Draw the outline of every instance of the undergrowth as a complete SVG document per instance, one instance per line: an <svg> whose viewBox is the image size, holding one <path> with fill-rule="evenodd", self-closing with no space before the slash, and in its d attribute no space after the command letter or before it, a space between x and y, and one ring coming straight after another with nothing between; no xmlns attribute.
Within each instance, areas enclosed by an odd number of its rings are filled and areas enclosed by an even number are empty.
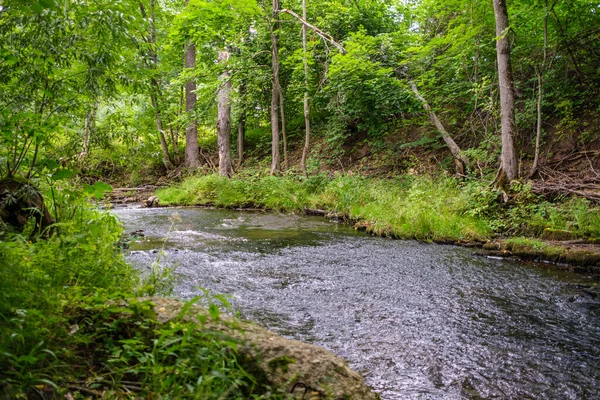
<svg viewBox="0 0 600 400"><path fill-rule="evenodd" d="M419 177L407 175L391 179L379 179L348 175L337 175L331 179L326 175L318 175L307 178L292 175L277 177L254 171L246 171L243 175L230 179L212 175L190 177L177 186L159 190L157 195L163 205L208 205L227 208L240 207L255 207L288 212L302 212L307 208L315 208L343 214L351 220L364 222L373 233L409 239L444 241L451 240L485 240L497 236L511 236L518 235L541 236L546 229L558 229L572 231L574 236L582 238L600 238L600 209L582 199L564 199L554 202L550 202L532 193L528 185L517 183L513 185L510 202L506 204L502 201L502 194L484 182L473 180L459 181L452 177Z"/></svg>
<svg viewBox="0 0 600 400"><path fill-rule="evenodd" d="M170 287L160 270L141 280L137 272L125 262L121 252L122 230L116 218L90 203L93 191L82 191L67 184L53 185L44 189L51 213L57 224L45 232L37 232L32 220L21 234L0 229L0 399L106 398L111 399L249 399L254 398L277 399L282 397L265 385L266 380L258 372L249 373L237 350L238 342L234 338L203 328L203 321L189 321L183 314L189 310L189 306L173 321L163 324L157 321L150 302L136 300L139 296L161 294ZM210 303L211 318L219 318L218 307Z"/></svg>

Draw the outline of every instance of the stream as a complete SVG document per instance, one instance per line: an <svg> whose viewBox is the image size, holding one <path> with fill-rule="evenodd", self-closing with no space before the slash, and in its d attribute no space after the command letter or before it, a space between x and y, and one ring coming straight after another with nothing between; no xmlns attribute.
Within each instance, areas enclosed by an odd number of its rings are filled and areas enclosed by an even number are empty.
<svg viewBox="0 0 600 400"><path fill-rule="evenodd" d="M202 209L147 209L127 207L114 209L128 231L143 230L144 236L132 244L126 255L128 260L144 272L156 261L175 268L176 279L175 295L183 299L194 298L206 289L211 293L228 295L233 308L244 318L264 326L286 337L322 346L347 360L385 400L410 399L600 399L600 300L581 288L594 284L593 278L510 261L474 257L470 249L373 237L319 217Z"/></svg>

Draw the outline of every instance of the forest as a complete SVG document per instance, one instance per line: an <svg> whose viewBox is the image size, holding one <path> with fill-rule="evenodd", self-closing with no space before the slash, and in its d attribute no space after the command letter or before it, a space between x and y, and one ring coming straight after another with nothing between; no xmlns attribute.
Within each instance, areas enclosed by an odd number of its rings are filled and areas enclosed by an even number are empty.
<svg viewBox="0 0 600 400"><path fill-rule="evenodd" d="M343 221L377 236L481 247L496 253L569 264L587 271L600 266L600 2L591 0L0 0L0 398L215 398L287 398L237 357L236 340L193 329L184 318L160 327L147 301L130 299L171 294L173 276L154 265L150 274L142 275L122 257L129 239L117 217L106 211L117 192L135 199L135 191L156 197L150 205L264 209L276 212L321 215ZM211 317L217 319L226 299L206 296ZM114 305L129 301L126 311Z"/></svg>

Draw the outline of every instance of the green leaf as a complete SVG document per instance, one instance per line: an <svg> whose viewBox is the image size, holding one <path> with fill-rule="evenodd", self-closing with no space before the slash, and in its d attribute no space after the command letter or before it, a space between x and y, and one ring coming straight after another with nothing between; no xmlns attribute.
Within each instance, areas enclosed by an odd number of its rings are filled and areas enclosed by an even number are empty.
<svg viewBox="0 0 600 400"><path fill-rule="evenodd" d="M93 185L89 185L85 184L83 186L85 191L89 194L95 197L99 200L103 198L106 192L112 192L113 189L112 186L107 184L103 182L97 182Z"/></svg>
<svg viewBox="0 0 600 400"><path fill-rule="evenodd" d="M57 171L53 174L51 179L54 181L69 179L76 175L76 172L66 169L62 169Z"/></svg>
<svg viewBox="0 0 600 400"><path fill-rule="evenodd" d="M54 0L39 0L38 3L42 8L47 9L53 9L53 10L57 8Z"/></svg>
<svg viewBox="0 0 600 400"><path fill-rule="evenodd" d="M213 303L212 305L211 303L208 309L208 310L211 317L215 322L219 320L220 315L220 311L217 305Z"/></svg>

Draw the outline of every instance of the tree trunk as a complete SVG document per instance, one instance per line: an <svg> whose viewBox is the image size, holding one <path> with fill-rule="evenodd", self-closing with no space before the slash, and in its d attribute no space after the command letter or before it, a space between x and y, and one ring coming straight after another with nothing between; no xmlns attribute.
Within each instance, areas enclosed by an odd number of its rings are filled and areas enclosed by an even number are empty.
<svg viewBox="0 0 600 400"><path fill-rule="evenodd" d="M155 111L155 121L159 135L159 140L161 145L161 149L163 156L163 163L167 169L174 169L173 161L170 155L167 142L165 137L165 133L163 127L163 123L159 106L157 94L158 90L158 82L154 79L152 79L152 85L153 87L151 95L151 99L152 105Z"/></svg>
<svg viewBox="0 0 600 400"><path fill-rule="evenodd" d="M436 127L454 158L455 162L455 170L457 175L461 176L465 176L466 168L468 161L459 147L445 128L433 110L424 97L420 94L414 81L409 81L412 90L415 95L422 103L429 116L430 119Z"/></svg>
<svg viewBox="0 0 600 400"><path fill-rule="evenodd" d="M81 162L87 157L89 148L90 138L90 111L86 109L86 114L85 118L84 127L83 139L82 150L79 156L79 161Z"/></svg>
<svg viewBox="0 0 600 400"><path fill-rule="evenodd" d="M510 60L510 44L508 35L509 25L508 14L506 4L506 0L493 0L494 9L496 24L496 44L500 95L502 143L501 168L508 183L518 177L517 161L514 143L514 138L516 134L516 129L514 103L514 86Z"/></svg>
<svg viewBox="0 0 600 400"><path fill-rule="evenodd" d="M186 129L186 139L185 162L187 168L192 169L198 168L200 164L198 143L197 124L196 118L191 118L188 122ZM196 93L196 83L194 79L191 79L186 82L185 88L186 102L186 111L188 115L193 114L195 107L197 98ZM185 68L190 69L196 69L196 46L192 44L188 43L186 47ZM186 0L186 6L190 1Z"/></svg>
<svg viewBox="0 0 600 400"><path fill-rule="evenodd" d="M172 125L169 125L169 129L171 140L171 141L173 148L173 158L175 165L180 165L181 161L179 154L178 141L178 135L176 131L174 130Z"/></svg>
<svg viewBox="0 0 600 400"><path fill-rule="evenodd" d="M279 98L281 127L281 132L283 143L283 148L284 164L283 171L289 169L289 165L287 147L286 121L285 114L285 108L284 95L281 86L279 86Z"/></svg>
<svg viewBox="0 0 600 400"><path fill-rule="evenodd" d="M548 0L545 0L545 10L543 32L543 58L541 68L536 68L536 72L538 80L537 120L536 131L536 141L533 165L529 174L529 178L531 178L536 174L538 167L541 142L542 126L542 113L543 91L543 79L548 57L547 51L548 47L548 18L549 14L554 8L558 1L559 0L554 0L552 6L548 9Z"/></svg>
<svg viewBox="0 0 600 400"><path fill-rule="evenodd" d="M246 120L246 116L245 111L243 111L239 118L238 123L238 130L237 145L238 157L237 168L240 169L244 161L244 150L245 140Z"/></svg>
<svg viewBox="0 0 600 400"><path fill-rule="evenodd" d="M161 112L159 106L160 85L156 78L152 77L150 80L151 85L150 92L151 102L155 112L155 121L159 135L159 140L161 145L161 149L163 157L163 163L167 169L174 169L173 160L170 155L163 127ZM155 0L150 0L149 36L145 39L148 45L148 53L147 55L150 60L149 69L156 70L158 63L158 58L155 51L156 45L155 11ZM146 19L147 17L143 2L140 2L140 8L143 19Z"/></svg>
<svg viewBox="0 0 600 400"><path fill-rule="evenodd" d="M219 173L221 176L232 177L233 171L231 157L231 143L230 139L231 133L231 90L232 86L228 72L224 71L219 78L221 82L217 97L218 103L217 125L218 135L219 167ZM219 51L218 62L226 65L230 54L226 51Z"/></svg>
<svg viewBox="0 0 600 400"><path fill-rule="evenodd" d="M310 148L310 119L309 96L309 74L307 52L307 30L306 25L302 24L302 31L303 56L305 88L304 97L304 108L305 130L305 140L301 162L301 169L304 175L307 176L307 159ZM306 22L307 16L307 11L306 0L302 0L303 14L303 18Z"/></svg>
<svg viewBox="0 0 600 400"><path fill-rule="evenodd" d="M542 129L542 112L543 90L543 84L542 71L538 71L536 67L536 71L538 79L538 89L537 112L536 139L535 148L534 159L532 167L529 176L530 178L534 176L537 171L538 167L540 150L541 137Z"/></svg>
<svg viewBox="0 0 600 400"><path fill-rule="evenodd" d="M272 158L271 175L281 172L279 145L279 112L278 108L279 96L279 71L278 48L278 42L277 31L279 28L279 23L277 22L279 6L279 0L273 0L272 5L272 19L270 28L271 30L272 58L272 90L271 113L272 147Z"/></svg>

